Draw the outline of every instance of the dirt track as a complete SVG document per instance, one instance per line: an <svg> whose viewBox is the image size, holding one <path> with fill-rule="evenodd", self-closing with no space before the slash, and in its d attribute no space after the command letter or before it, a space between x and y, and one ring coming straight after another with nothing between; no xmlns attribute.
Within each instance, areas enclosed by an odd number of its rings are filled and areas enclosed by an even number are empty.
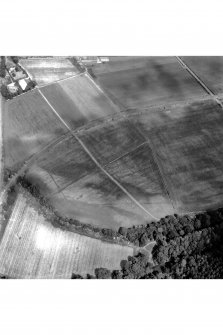
<svg viewBox="0 0 223 335"><path fill-rule="evenodd" d="M110 180L114 183L139 207L150 217L154 218L155 220L159 220L154 216L141 205L125 188L113 177L105 170L92 154L83 142L78 136L74 134L72 130L67 124L61 117L49 102L42 92L39 89L39 91L42 96L46 101L52 109L57 116L61 121L67 128L72 134L80 144L85 151L98 167Z"/></svg>

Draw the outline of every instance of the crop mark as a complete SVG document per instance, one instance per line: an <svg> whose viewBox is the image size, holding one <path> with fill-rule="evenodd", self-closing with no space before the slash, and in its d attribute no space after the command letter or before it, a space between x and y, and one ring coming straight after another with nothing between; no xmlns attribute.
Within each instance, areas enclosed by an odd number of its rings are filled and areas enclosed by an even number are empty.
<svg viewBox="0 0 223 335"><path fill-rule="evenodd" d="M96 165L112 182L116 184L116 186L124 192L132 201L148 215L156 220L158 220L159 219L154 216L141 205L125 188L112 176L111 176L109 172L107 172L97 160L87 147L83 142L73 131L69 126L58 113L50 103L41 91L41 90L38 89L39 92L51 108L52 110L60 120L71 133L72 135L79 143L84 150ZM100 87L97 88L101 91ZM91 79L94 83L93 79L89 78Z"/></svg>
<svg viewBox="0 0 223 335"><path fill-rule="evenodd" d="M209 88L196 74L179 56L176 56L176 58L182 67L183 69L187 70L190 74L202 87L212 98L223 110L223 105L222 103L215 93L210 89Z"/></svg>

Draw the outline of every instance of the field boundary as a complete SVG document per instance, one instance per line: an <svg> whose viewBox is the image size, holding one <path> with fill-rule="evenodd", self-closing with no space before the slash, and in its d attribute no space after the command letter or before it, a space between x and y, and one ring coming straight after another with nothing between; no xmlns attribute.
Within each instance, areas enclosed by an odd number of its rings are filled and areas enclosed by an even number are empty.
<svg viewBox="0 0 223 335"><path fill-rule="evenodd" d="M38 89L40 93L45 100L52 109L57 116L60 120L66 127L80 144L84 150L93 161L96 165L112 182L116 184L116 186L124 192L132 201L148 215L156 220L158 220L159 219L154 216L141 205L122 185L108 172L107 172L97 160L80 138L75 134L69 126L57 112L47 99L42 92Z"/></svg>
<svg viewBox="0 0 223 335"><path fill-rule="evenodd" d="M176 210L174 203L174 196L173 198L169 189L168 184L164 175L162 171L162 166L161 168L155 151L151 142L151 139L147 138L138 128L131 120L130 121L126 115L126 120L139 132L144 139L145 142L143 143L147 144L151 151L153 159L154 162L157 167L163 185L167 196L168 196L170 202L174 210Z"/></svg>
<svg viewBox="0 0 223 335"><path fill-rule="evenodd" d="M223 105L222 103L216 94L205 84L203 80L201 80L191 68L178 56L176 56L176 58L182 67L184 69L188 71L189 73L202 87L212 98L223 110Z"/></svg>

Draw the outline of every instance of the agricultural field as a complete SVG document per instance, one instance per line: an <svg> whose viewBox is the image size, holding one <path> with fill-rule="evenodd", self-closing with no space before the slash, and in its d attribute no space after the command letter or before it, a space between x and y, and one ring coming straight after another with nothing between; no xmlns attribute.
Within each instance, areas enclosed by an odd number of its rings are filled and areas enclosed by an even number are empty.
<svg viewBox="0 0 223 335"><path fill-rule="evenodd" d="M167 187L172 198L176 205L179 212L186 212L204 210L208 208L218 207L222 205L222 197L223 177L222 173L223 165L223 111L214 101L208 100L202 102L200 101L189 104L182 104L169 109L152 110L150 115L148 111L130 116L131 121L135 123L136 127L140 128L145 137L149 139L158 159L158 164L162 171L168 183Z"/></svg>
<svg viewBox="0 0 223 335"><path fill-rule="evenodd" d="M159 170L159 167L156 162L152 151L148 144L144 144L144 145L112 163L107 166L107 171L121 183L128 191L135 198L147 209L151 212L153 216L160 218L167 214L174 214L174 209L168 194L168 191L165 186L165 182Z"/></svg>
<svg viewBox="0 0 223 335"><path fill-rule="evenodd" d="M35 80L39 86L49 84L49 83L73 76L79 73L78 69L74 66L68 58L63 57L56 57L52 58L27 58L29 59L22 58L19 62L25 69L29 74L31 78Z"/></svg>
<svg viewBox="0 0 223 335"><path fill-rule="evenodd" d="M181 57L182 59L197 76L207 85L209 89L211 89L213 93L222 95L223 93L223 57L215 56L217 57L207 57L203 56L197 57L192 57L186 56L188 57Z"/></svg>
<svg viewBox="0 0 223 335"><path fill-rule="evenodd" d="M67 132L67 129L55 115L50 107L42 97L38 91L39 90L32 90L31 92L24 94L6 102L4 110L3 119L4 146L5 154L5 166L16 170L20 164L21 164L31 156L42 149L51 142L56 140L61 136Z"/></svg>
<svg viewBox="0 0 223 335"><path fill-rule="evenodd" d="M78 134L79 137L94 155L101 164L104 165L124 155L138 147L144 143L144 138L136 128L126 119L119 117L120 118L115 118L106 122L100 123L88 129L81 130Z"/></svg>
<svg viewBox="0 0 223 335"><path fill-rule="evenodd" d="M85 175L92 172L96 169L96 165L89 157L82 148L76 139L69 133L65 136L59 141L48 149L36 157L35 162L32 166L32 177L34 182L35 177L34 175L34 171L36 168L36 180L42 179L38 172L50 174L59 188L63 188L72 183L77 181Z"/></svg>
<svg viewBox="0 0 223 335"><path fill-rule="evenodd" d="M145 224L153 219L132 201L121 189L99 170L82 178L53 194L49 196L50 203L54 206L61 216L73 217L82 222L87 223L104 228L110 228L116 230L121 226L130 227L134 225Z"/></svg>
<svg viewBox="0 0 223 335"><path fill-rule="evenodd" d="M44 195L61 215L75 218L83 222L102 227L117 229L121 226L129 227L153 221L169 214L191 212L215 207L221 204L222 196L222 162L223 114L220 108L180 64L174 57L112 57L108 63L93 66L98 82L104 76L109 80L115 76L113 84L117 93L122 95L125 90L127 107L137 106L122 111L107 97L87 73L42 87L40 90L55 110L55 113L37 89L7 102L7 110L4 114L4 135L6 158L5 166L16 170L28 157L34 157L32 165L27 167L26 176L33 184L38 186ZM124 80L131 86L129 91L118 85ZM74 131L72 135L64 125L63 121ZM146 79L138 78L144 72ZM97 160L98 166L93 160L91 155ZM84 145L79 144L78 137ZM141 79L146 86L140 84Z"/></svg>
<svg viewBox="0 0 223 335"><path fill-rule="evenodd" d="M187 71L183 69L176 59L175 57L130 57L126 60L119 57L113 57L109 63L105 64L103 70L98 70L99 65L93 66L92 69L93 77L101 86L114 102L125 108L144 107L155 105L160 105L166 103L180 101L184 101L199 97L201 98L206 96L206 92L200 87Z"/></svg>
<svg viewBox="0 0 223 335"><path fill-rule="evenodd" d="M95 84L88 75L82 73L82 75L49 85L40 89L41 91L56 111L58 111L60 115L69 126L73 129L88 123L90 121L106 117L120 111L115 104L114 105Z"/></svg>
<svg viewBox="0 0 223 335"><path fill-rule="evenodd" d="M116 244L106 243L96 239L81 235L52 226L51 223L47 222L41 214L38 214L37 210L27 202L26 198L23 194L19 194L1 242L0 247L0 273L13 278L54 278L62 279L71 278L72 273L77 273L82 275L93 274L96 267L105 267L111 269L119 269L121 260L133 255L133 248Z"/></svg>

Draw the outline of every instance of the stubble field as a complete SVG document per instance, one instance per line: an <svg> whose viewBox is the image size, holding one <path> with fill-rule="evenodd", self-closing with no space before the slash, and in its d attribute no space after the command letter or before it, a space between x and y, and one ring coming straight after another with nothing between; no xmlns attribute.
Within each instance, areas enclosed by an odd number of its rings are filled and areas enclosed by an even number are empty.
<svg viewBox="0 0 223 335"><path fill-rule="evenodd" d="M31 76L36 81L38 85L45 85L50 83L56 81L75 75L79 73L78 69L71 63L69 59L60 57L61 58L44 58L46 59L41 58L37 58L21 59L20 63L28 72Z"/></svg>
<svg viewBox="0 0 223 335"><path fill-rule="evenodd" d="M0 273L13 278L39 278L41 279L54 278L62 279L71 278L72 273L77 273L82 275L93 274L96 267L105 267L112 270L120 268L120 261L127 258L129 255L133 256L133 248L108 243L54 227L48 222L33 207L28 204L24 195L20 194L18 198L2 239L0 247Z"/></svg>

